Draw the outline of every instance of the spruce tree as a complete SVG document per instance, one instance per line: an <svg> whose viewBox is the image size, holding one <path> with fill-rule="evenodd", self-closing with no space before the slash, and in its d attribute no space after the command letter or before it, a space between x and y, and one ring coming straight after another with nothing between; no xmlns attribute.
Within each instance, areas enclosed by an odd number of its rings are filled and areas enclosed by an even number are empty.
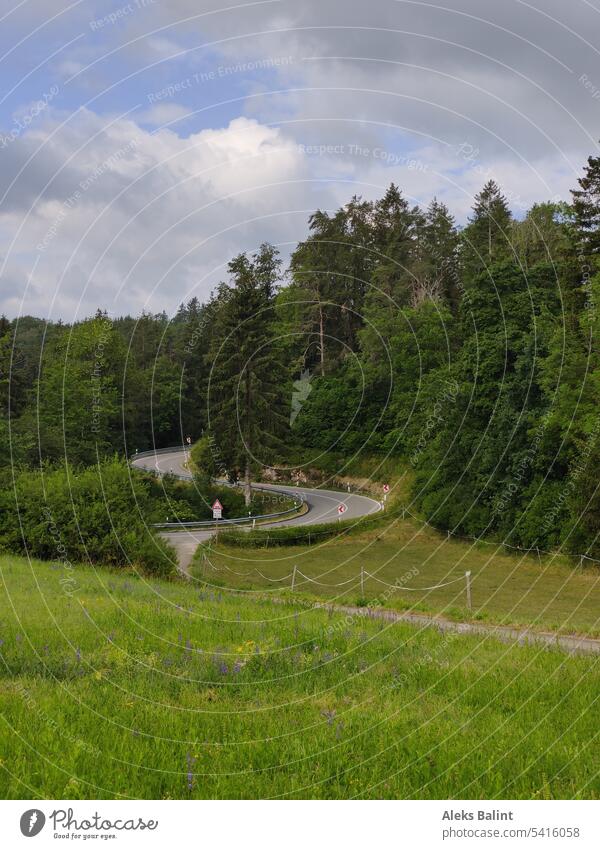
<svg viewBox="0 0 600 849"><path fill-rule="evenodd" d="M228 264L233 284L220 287L218 309L215 316L214 339L210 354L212 363L208 381L208 426L214 441L217 464L225 466L234 480L244 479L246 505L251 501L251 476L259 464L259 458L272 463L272 453L282 446L281 436L285 427L284 396L287 380L286 370L279 357L274 332L275 317L274 300L280 265L277 251L272 246L265 244L251 257L241 253Z"/></svg>
<svg viewBox="0 0 600 849"><path fill-rule="evenodd" d="M510 241L511 235L512 216L506 199L495 182L490 179L475 197L471 216L469 222L462 235L462 254L466 281L468 282L482 270L502 259L511 257Z"/></svg>
<svg viewBox="0 0 600 849"><path fill-rule="evenodd" d="M600 254L600 157L590 156L584 169L584 176L578 180L580 188L572 191L577 224L587 253L595 255Z"/></svg>

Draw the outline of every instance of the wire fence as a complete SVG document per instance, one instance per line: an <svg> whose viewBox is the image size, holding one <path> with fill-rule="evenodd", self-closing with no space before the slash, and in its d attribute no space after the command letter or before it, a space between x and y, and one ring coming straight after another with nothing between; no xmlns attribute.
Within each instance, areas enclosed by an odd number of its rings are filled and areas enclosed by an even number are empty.
<svg viewBox="0 0 600 849"><path fill-rule="evenodd" d="M242 572L233 569L226 565L216 566L207 555L203 555L204 569L207 565L215 572L228 572L239 577L249 578L252 574L256 574L268 582L281 584L286 581L290 582L289 589L293 590L300 584L305 582L330 589L335 589L345 587L349 584L353 583L360 587L362 597L364 597L364 585L367 578L371 579L391 589L398 591L403 590L415 592L428 592L446 587L464 581L466 595L467 607L471 610L471 572L467 571L462 575L442 583L425 587L410 587L398 582L391 584L379 578L361 567L359 574L337 583L329 583L320 581L305 574L295 564L291 573L277 578L266 575L260 570L255 567L249 570Z"/></svg>

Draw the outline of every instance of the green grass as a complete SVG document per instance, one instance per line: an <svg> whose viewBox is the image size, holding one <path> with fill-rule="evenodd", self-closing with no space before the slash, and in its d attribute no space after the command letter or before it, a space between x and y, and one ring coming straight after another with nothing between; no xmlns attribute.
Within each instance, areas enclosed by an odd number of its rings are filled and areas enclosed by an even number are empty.
<svg viewBox="0 0 600 849"><path fill-rule="evenodd" d="M591 566L580 569L567 557L541 557L508 553L489 543L467 543L447 538L416 520L388 517L365 520L366 530L357 529L348 535L325 540L317 545L274 546L271 542L268 548L240 548L241 534L235 545L227 545L227 535L222 536L217 547L199 549L192 570L194 575L206 577L212 582L242 589L267 589L277 591L289 586L291 580L275 581L292 572L294 565L321 586L298 579L295 590L307 596L354 604L360 597L360 568L392 586L400 577L402 586L392 590L370 577L364 580L366 601L380 600L391 609L425 611L456 619L474 619L506 624L523 624L564 633L580 633L592 636L600 636L600 569ZM472 612L467 611L464 574L469 570L472 574ZM419 587L436 586L456 579L455 583L441 589L420 591ZM203 555L206 551L215 570L203 568ZM267 578L260 578L255 569L260 570ZM254 544L261 536L257 531Z"/></svg>
<svg viewBox="0 0 600 849"><path fill-rule="evenodd" d="M64 567L6 556L0 560L4 594L0 624L1 793L3 798L245 798L282 797L301 798L545 798L600 797L597 746L598 659L501 644L491 639L439 634L437 630L331 615L306 603L288 606L199 585L145 580L136 576L77 567L77 595L67 598L60 583Z"/></svg>

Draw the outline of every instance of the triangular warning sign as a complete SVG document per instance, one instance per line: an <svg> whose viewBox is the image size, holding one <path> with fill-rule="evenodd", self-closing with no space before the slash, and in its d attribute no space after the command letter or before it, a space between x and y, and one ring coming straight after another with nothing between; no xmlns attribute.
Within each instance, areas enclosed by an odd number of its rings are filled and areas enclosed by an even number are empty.
<svg viewBox="0 0 600 849"><path fill-rule="evenodd" d="M223 508L221 502L217 498L212 505L212 509L215 510L222 510Z"/></svg>

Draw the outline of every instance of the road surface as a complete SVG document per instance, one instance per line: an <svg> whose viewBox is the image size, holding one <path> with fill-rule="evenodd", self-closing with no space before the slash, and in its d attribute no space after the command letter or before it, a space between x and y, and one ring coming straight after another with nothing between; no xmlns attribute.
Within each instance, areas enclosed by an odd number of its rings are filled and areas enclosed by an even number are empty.
<svg viewBox="0 0 600 849"><path fill-rule="evenodd" d="M301 515L282 519L269 524L269 527L276 527L317 524L339 521L338 507L343 503L347 508L342 519L358 519L381 510L380 502L367 496L350 493L346 494L330 490L306 488L301 486L272 485L260 483L260 489L272 489L302 498L308 506L308 511ZM175 449L171 451L152 454L146 453L130 461L132 466L164 474L171 473L191 480L192 475L185 467L185 449ZM204 529L193 530L188 529L173 532L165 531L160 535L171 543L177 551L180 568L185 574L198 544L212 537L213 531Z"/></svg>

